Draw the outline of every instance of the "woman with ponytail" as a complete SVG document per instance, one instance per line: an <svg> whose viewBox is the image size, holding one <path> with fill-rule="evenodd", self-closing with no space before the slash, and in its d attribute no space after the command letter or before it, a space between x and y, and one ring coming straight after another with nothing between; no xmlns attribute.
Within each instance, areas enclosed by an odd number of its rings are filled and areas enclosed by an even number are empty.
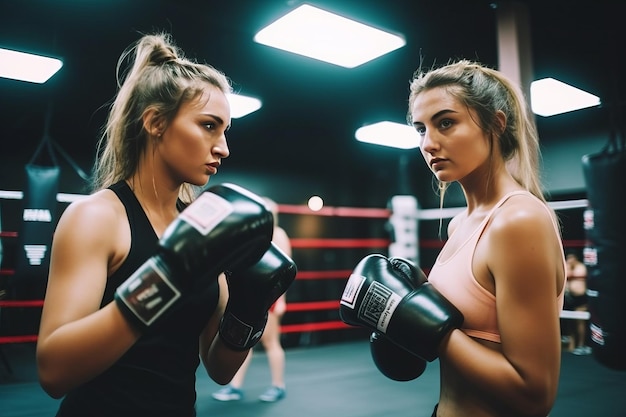
<svg viewBox="0 0 626 417"><path fill-rule="evenodd" d="M559 226L555 214L545 201L538 174L539 144L532 117L520 88L500 72L475 62L460 60L438 68L416 72L410 84L408 119L420 136L420 151L439 184L442 205L446 187L454 181L460 185L466 200L466 208L448 223L446 242L428 276L428 281L464 315L464 321L461 327L450 332L439 347L440 375L441 379L439 401L432 416L479 417L548 416L556 398L561 354L559 315L563 305L566 271Z"/></svg>

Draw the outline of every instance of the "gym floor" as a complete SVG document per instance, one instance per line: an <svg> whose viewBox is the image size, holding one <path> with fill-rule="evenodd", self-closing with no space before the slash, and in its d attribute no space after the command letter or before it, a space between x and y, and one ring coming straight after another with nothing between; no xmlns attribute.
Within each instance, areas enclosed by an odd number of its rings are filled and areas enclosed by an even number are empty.
<svg viewBox="0 0 626 417"><path fill-rule="evenodd" d="M406 383L391 381L380 374L371 362L367 341L360 341L286 349L286 371L287 397L278 403L261 403L257 398L267 387L269 376L267 360L262 349L255 352L244 386L245 396L242 401L221 403L212 399L210 394L221 387L207 377L202 368L198 369L197 389L198 393L197 408L198 416L279 417L339 416L346 417L429 417L437 400L438 386L438 361L430 363L422 377ZM558 397L550 417L626 417L626 372L610 370L597 363L592 356L577 356L564 351L562 358L561 376ZM34 360L35 344L0 345L0 353L8 363L0 362L0 417L53 417L59 403L45 394L38 384Z"/></svg>

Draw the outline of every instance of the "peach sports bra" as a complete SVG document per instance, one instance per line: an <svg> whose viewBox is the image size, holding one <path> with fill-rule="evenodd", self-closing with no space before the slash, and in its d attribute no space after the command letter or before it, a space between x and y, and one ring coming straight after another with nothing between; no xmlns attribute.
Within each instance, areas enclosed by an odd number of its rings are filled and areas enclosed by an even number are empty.
<svg viewBox="0 0 626 417"><path fill-rule="evenodd" d="M499 343L501 342L497 319L496 302L495 296L488 291L478 283L472 271L472 261L476 246L494 212L506 202L513 195L526 195L537 198L527 191L515 191L507 194L490 210L481 223L459 248L444 261L441 260L445 247L440 252L428 277L429 282L459 309L463 314L465 319L461 330L469 336ZM563 306L564 291L561 291L557 298L559 309ZM553 220L554 230L560 241L560 235L557 223ZM563 267L566 268L564 253L563 255ZM547 206L546 211L552 216Z"/></svg>

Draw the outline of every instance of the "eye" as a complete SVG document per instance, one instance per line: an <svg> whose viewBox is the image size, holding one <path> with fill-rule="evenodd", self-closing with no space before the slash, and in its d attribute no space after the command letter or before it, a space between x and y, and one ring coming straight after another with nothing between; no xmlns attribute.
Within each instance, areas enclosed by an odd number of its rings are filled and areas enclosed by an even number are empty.
<svg viewBox="0 0 626 417"><path fill-rule="evenodd" d="M426 132L426 130L425 126L421 125L422 126L415 126L415 129L420 136L424 136Z"/></svg>
<svg viewBox="0 0 626 417"><path fill-rule="evenodd" d="M453 121L449 119L442 119L439 124L441 128L445 128L444 129L451 127L453 125Z"/></svg>
<svg viewBox="0 0 626 417"><path fill-rule="evenodd" d="M215 129L216 126L214 122L210 121L212 122L207 122L202 124L206 127L206 129L211 130Z"/></svg>

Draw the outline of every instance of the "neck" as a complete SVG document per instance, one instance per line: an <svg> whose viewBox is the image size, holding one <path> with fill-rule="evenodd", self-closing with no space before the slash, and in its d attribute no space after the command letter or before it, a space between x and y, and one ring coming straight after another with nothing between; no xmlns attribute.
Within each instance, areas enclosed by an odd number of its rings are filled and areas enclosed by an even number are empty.
<svg viewBox="0 0 626 417"><path fill-rule="evenodd" d="M466 200L469 214L475 210L489 210L506 194L512 191L523 189L509 173L504 166L486 173L477 173L476 177L478 177L477 181L471 181L471 179L464 179L461 184Z"/></svg>
<svg viewBox="0 0 626 417"><path fill-rule="evenodd" d="M178 214L176 206L180 186L170 186L163 183L166 181L161 181L152 174L144 175L138 172L128 179L127 182L144 210L153 227L159 236Z"/></svg>

